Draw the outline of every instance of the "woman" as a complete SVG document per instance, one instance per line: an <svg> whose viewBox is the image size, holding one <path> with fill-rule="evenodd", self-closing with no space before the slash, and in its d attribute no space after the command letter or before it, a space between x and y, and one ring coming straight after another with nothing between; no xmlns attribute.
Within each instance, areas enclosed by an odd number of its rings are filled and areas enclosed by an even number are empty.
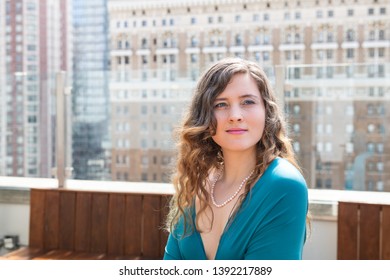
<svg viewBox="0 0 390 280"><path fill-rule="evenodd" d="M290 141L287 137L281 111L278 107L268 79L260 67L255 63L236 58L228 58L218 62L205 72L198 83L189 111L179 132L179 151L176 170L173 180L176 192L171 202L171 207L167 222L170 233L166 247L164 259L301 259L306 230L306 219L308 204L307 187L294 156Z"/></svg>

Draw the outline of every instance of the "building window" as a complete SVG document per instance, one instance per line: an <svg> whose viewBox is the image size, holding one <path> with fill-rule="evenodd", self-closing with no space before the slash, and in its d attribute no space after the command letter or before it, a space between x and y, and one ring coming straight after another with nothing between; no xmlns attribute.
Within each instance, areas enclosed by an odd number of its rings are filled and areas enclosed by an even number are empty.
<svg viewBox="0 0 390 280"><path fill-rule="evenodd" d="M371 153L373 153L375 149L375 145L371 142L368 142L367 145L367 151Z"/></svg>
<svg viewBox="0 0 390 280"><path fill-rule="evenodd" d="M293 130L295 133L299 133L300 131L300 125L296 123L296 124L293 125Z"/></svg>
<svg viewBox="0 0 390 280"><path fill-rule="evenodd" d="M387 8L384 7L380 8L380 13L381 15L385 15L386 13L386 9Z"/></svg>
<svg viewBox="0 0 390 280"><path fill-rule="evenodd" d="M198 60L198 55L196 54L191 54L191 63L196 63Z"/></svg>
<svg viewBox="0 0 390 280"><path fill-rule="evenodd" d="M242 44L242 38L240 34L237 34L235 37L235 45L237 46L241 46Z"/></svg>
<svg viewBox="0 0 390 280"><path fill-rule="evenodd" d="M384 190L384 186L383 181L378 181L377 184L377 191L383 191Z"/></svg>
<svg viewBox="0 0 390 280"><path fill-rule="evenodd" d="M384 170L384 166L383 162L377 162L377 171L379 172L383 172Z"/></svg>
<svg viewBox="0 0 390 280"><path fill-rule="evenodd" d="M377 152L381 154L383 154L384 150L384 144L382 143L377 143Z"/></svg>
<svg viewBox="0 0 390 280"><path fill-rule="evenodd" d="M296 141L293 143L293 148L296 153L299 153L300 151L300 143Z"/></svg>
<svg viewBox="0 0 390 280"><path fill-rule="evenodd" d="M294 105L293 110L295 115L299 115L300 111L300 105Z"/></svg>
<svg viewBox="0 0 390 280"><path fill-rule="evenodd" d="M194 25L197 23L197 19L194 17L192 17L191 20L191 24Z"/></svg>
<svg viewBox="0 0 390 280"><path fill-rule="evenodd" d="M368 15L374 15L374 8L369 8L368 11Z"/></svg>
<svg viewBox="0 0 390 280"><path fill-rule="evenodd" d="M317 124L316 128L317 134L323 134L323 124Z"/></svg>
<svg viewBox="0 0 390 280"><path fill-rule="evenodd" d="M317 178L316 181L316 188L320 188L318 189L322 188L322 180L319 178Z"/></svg>
<svg viewBox="0 0 390 280"><path fill-rule="evenodd" d="M334 16L334 11L333 10L329 10L328 13L328 17L330 17L330 18Z"/></svg>
<svg viewBox="0 0 390 280"><path fill-rule="evenodd" d="M346 143L346 153L348 154L352 154L354 150L354 144L350 142Z"/></svg>
<svg viewBox="0 0 390 280"><path fill-rule="evenodd" d="M346 40L350 42L350 41L354 41L355 39L355 34L354 30L350 29L348 29L346 35Z"/></svg>
<svg viewBox="0 0 390 280"><path fill-rule="evenodd" d="M329 178L325 180L325 186L327 189L331 189L332 187L332 179Z"/></svg>
<svg viewBox="0 0 390 280"><path fill-rule="evenodd" d="M346 56L349 60L350 59L354 58L354 49L346 49Z"/></svg>
<svg viewBox="0 0 390 280"><path fill-rule="evenodd" d="M350 18L351 17L354 15L354 10L352 9L348 9L347 14Z"/></svg>
<svg viewBox="0 0 390 280"><path fill-rule="evenodd" d="M379 30L378 36L379 38L379 40L385 40L385 30Z"/></svg>

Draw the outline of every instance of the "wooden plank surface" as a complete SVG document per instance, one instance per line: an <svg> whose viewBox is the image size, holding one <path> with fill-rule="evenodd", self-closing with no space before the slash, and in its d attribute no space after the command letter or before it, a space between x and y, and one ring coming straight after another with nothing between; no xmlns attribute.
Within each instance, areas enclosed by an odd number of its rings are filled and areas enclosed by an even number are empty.
<svg viewBox="0 0 390 280"><path fill-rule="evenodd" d="M44 249L44 217L45 195L45 191L36 189L31 189L30 194L30 214L29 237L29 247Z"/></svg>
<svg viewBox="0 0 390 280"><path fill-rule="evenodd" d="M90 253L107 253L107 241L108 235L107 237L108 217L108 194L104 193L92 193L92 201L91 224L91 244Z"/></svg>
<svg viewBox="0 0 390 280"><path fill-rule="evenodd" d="M155 195L144 195L143 208L144 221L143 234L143 257L148 258L156 259L160 258L160 230L161 226L160 211L161 213L160 197Z"/></svg>
<svg viewBox="0 0 390 280"><path fill-rule="evenodd" d="M379 231L380 215L380 206L378 205L360 204L360 227L359 250L359 259L366 260L377 260L380 258L379 253L379 239L380 235Z"/></svg>
<svg viewBox="0 0 390 280"><path fill-rule="evenodd" d="M109 194L109 208L108 215L109 213L108 222L108 247L107 252L111 255L124 255L124 248L125 243L124 239L125 227L124 225L125 221L125 209L126 205L125 194Z"/></svg>
<svg viewBox="0 0 390 280"><path fill-rule="evenodd" d="M44 222L45 226L44 237L44 250L51 250L58 249L59 243L59 192L56 190L47 190L45 198L45 209Z"/></svg>
<svg viewBox="0 0 390 280"><path fill-rule="evenodd" d="M125 230L125 255L136 256L141 256L142 248L142 215L143 217L142 210L143 212L142 205L143 200L142 195L137 195L127 194L126 197L126 203L124 224Z"/></svg>
<svg viewBox="0 0 390 280"><path fill-rule="evenodd" d="M357 248L358 242L358 204L356 203L339 202L338 209L338 230L337 253L337 258L341 260L356 260L358 257L358 252Z"/></svg>
<svg viewBox="0 0 390 280"><path fill-rule="evenodd" d="M382 208L382 228L381 237L382 241L381 254L381 259L386 260L390 260L390 205L383 205Z"/></svg>
<svg viewBox="0 0 390 280"><path fill-rule="evenodd" d="M59 249L64 250L74 250L75 236L75 213L76 197L75 192L71 191L64 191L60 193L60 197L59 220Z"/></svg>
<svg viewBox="0 0 390 280"><path fill-rule="evenodd" d="M80 252L89 252L90 248L90 244L91 238L90 240L91 228L91 214L92 206L91 208L92 202L92 197L91 193L77 192L76 196L75 231L75 251Z"/></svg>

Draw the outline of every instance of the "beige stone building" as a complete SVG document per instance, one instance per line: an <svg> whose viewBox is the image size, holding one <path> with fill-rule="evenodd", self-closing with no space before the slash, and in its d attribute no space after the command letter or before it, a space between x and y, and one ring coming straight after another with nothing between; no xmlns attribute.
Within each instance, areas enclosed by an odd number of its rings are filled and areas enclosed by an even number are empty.
<svg viewBox="0 0 390 280"><path fill-rule="evenodd" d="M172 128L178 121L191 96L194 85L201 72L210 64L225 56L236 56L251 59L262 65L274 84L281 103L287 112L291 138L310 187L317 188L349 189L390 191L390 149L389 145L390 91L390 2L386 0L369 1L355 0L266 1L242 0L124 1L110 0L109 4L111 44L111 64L112 76L110 86L112 110L112 180L149 181L169 181L169 165L174 155L174 146L172 140Z"/></svg>

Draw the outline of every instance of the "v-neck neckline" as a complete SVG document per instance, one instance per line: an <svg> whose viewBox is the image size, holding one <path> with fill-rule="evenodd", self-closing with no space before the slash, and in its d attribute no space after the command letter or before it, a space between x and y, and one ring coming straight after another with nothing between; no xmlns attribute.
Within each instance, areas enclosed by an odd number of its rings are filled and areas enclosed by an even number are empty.
<svg viewBox="0 0 390 280"><path fill-rule="evenodd" d="M248 193L242 202L238 209L236 214L233 217L230 215L225 225L221 235L220 236L217 248L215 254L214 259L211 260L217 260L217 257L221 247L222 242L226 232L228 231L235 221L240 213L238 212L242 209L241 208L246 201L249 193ZM195 230L197 237L202 249L204 258L205 260L209 260L206 253L203 240L201 235L199 231L196 228L196 224L195 226ZM195 223L197 214L196 211L196 203L194 203L193 220ZM250 191L251 192L261 178L253 185L253 186ZM226 227L229 225L229 228Z"/></svg>

